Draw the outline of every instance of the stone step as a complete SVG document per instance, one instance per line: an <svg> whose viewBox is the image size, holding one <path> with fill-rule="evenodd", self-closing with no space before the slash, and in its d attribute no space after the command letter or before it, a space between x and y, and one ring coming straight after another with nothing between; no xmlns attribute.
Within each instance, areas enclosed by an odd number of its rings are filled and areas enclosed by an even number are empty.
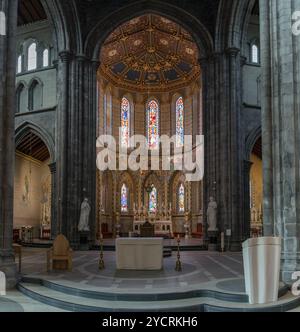
<svg viewBox="0 0 300 332"><path fill-rule="evenodd" d="M211 298L226 301L242 303L248 303L248 296L244 293L220 291L208 288L183 290L179 291L178 289L169 289L166 291L150 290L149 292L143 291L131 291L119 289L109 289L109 293L107 288L93 287L84 286L80 285L79 287L74 283L46 279L26 276L21 279L23 283L40 285L53 290L62 292L62 293L84 297L86 298L117 301L160 301L173 300L197 298L205 297L206 298ZM287 288L282 288L279 295L281 297L287 293Z"/></svg>
<svg viewBox="0 0 300 332"><path fill-rule="evenodd" d="M51 289L39 284L22 282L18 284L18 289L24 294L42 303L56 307L67 311L86 312L175 312L255 312L283 312L292 310L300 306L300 298L296 298L289 293L285 294L277 303L266 305L259 305L255 306L244 303L237 303L210 298L202 297L172 300L158 301L130 301L94 299L80 296L67 294L63 292Z"/></svg>

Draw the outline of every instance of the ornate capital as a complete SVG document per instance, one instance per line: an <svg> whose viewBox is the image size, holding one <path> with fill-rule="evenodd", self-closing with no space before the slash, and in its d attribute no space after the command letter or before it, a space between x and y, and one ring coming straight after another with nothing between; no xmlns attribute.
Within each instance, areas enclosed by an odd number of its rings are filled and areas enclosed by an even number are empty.
<svg viewBox="0 0 300 332"><path fill-rule="evenodd" d="M69 62L71 58L71 54L70 51L66 50L61 52L60 51L59 56L60 58L63 63L67 63Z"/></svg>
<svg viewBox="0 0 300 332"><path fill-rule="evenodd" d="M240 53L240 49L232 47L233 48L227 48L225 52L225 53L231 57L235 57Z"/></svg>
<svg viewBox="0 0 300 332"><path fill-rule="evenodd" d="M96 71L98 71L99 67L100 69L101 63L98 59L92 59L91 61L93 69Z"/></svg>
<svg viewBox="0 0 300 332"><path fill-rule="evenodd" d="M83 62L87 61L87 57L83 54L78 54L75 56L76 60L78 60L79 62Z"/></svg>

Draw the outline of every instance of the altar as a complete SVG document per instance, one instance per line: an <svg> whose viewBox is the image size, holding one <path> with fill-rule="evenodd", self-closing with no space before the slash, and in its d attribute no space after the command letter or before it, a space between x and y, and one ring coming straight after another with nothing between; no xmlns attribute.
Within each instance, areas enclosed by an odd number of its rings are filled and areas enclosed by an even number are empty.
<svg viewBox="0 0 300 332"><path fill-rule="evenodd" d="M161 270L163 267L163 238L117 238L116 241L116 265L118 270Z"/></svg>
<svg viewBox="0 0 300 332"><path fill-rule="evenodd" d="M173 236L173 230L172 221L170 220L158 220L152 221L154 220L149 220L150 224L154 225L154 230L155 236L160 236L172 238ZM133 223L133 233L140 235L141 233L141 226L145 224L146 221L136 220Z"/></svg>

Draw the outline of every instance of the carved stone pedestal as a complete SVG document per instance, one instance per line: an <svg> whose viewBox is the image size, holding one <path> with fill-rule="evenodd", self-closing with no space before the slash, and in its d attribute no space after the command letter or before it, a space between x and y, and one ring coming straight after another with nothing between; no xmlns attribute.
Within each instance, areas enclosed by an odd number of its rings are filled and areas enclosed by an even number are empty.
<svg viewBox="0 0 300 332"><path fill-rule="evenodd" d="M80 232L80 237L79 250L82 251L88 251L89 249L89 232Z"/></svg>
<svg viewBox="0 0 300 332"><path fill-rule="evenodd" d="M208 245L208 251L217 251L218 242L218 238L219 232L218 230L214 231L208 231L209 244Z"/></svg>

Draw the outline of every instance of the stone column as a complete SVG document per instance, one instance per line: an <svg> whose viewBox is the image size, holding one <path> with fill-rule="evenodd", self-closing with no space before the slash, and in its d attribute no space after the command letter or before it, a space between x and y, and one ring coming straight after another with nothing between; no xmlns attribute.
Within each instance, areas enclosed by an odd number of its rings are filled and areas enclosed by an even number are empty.
<svg viewBox="0 0 300 332"><path fill-rule="evenodd" d="M56 199L57 211L57 228L58 232L67 235L67 203L68 173L67 166L68 160L67 156L68 152L68 146L69 102L69 66L71 55L69 51L64 51L59 54L58 73L58 90L60 91L57 118L57 171L56 175L57 191Z"/></svg>
<svg viewBox="0 0 300 332"><path fill-rule="evenodd" d="M243 183L243 174L242 141L240 129L241 96L240 81L241 70L240 61L240 52L236 49L229 49L221 53L213 54L211 57L201 60L200 64L202 69L203 87L203 109L205 144L205 166L204 189L204 233L208 241L206 228L207 224L206 211L210 196L214 197L218 204L218 230L223 231L230 228L232 232L231 241L231 250L236 251L241 250L241 244L243 236L242 231L242 225L244 224Z"/></svg>
<svg viewBox="0 0 300 332"><path fill-rule="evenodd" d="M262 80L262 125L264 188L264 232L265 236L282 236L282 280L290 283L292 272L300 270L300 174L299 170L300 166L300 64L300 36L293 35L291 27L293 22L292 17L293 12L300 10L300 0L260 0L260 7Z"/></svg>
<svg viewBox="0 0 300 332"><path fill-rule="evenodd" d="M0 38L0 132L0 271L5 273L7 281L7 286L10 288L16 286L17 278L16 268L12 246L13 234L13 210L14 178L14 161L15 155L14 132L15 98L16 53L17 8L18 4L18 0L0 0L0 11L2 11L1 20L5 20L5 22L0 22L0 24L4 24L4 29L1 29Z"/></svg>
<svg viewBox="0 0 300 332"><path fill-rule="evenodd" d="M55 162L48 165L49 168L51 173L51 239L55 239L59 232L57 221L57 210L56 199L57 193L56 174L56 164Z"/></svg>

